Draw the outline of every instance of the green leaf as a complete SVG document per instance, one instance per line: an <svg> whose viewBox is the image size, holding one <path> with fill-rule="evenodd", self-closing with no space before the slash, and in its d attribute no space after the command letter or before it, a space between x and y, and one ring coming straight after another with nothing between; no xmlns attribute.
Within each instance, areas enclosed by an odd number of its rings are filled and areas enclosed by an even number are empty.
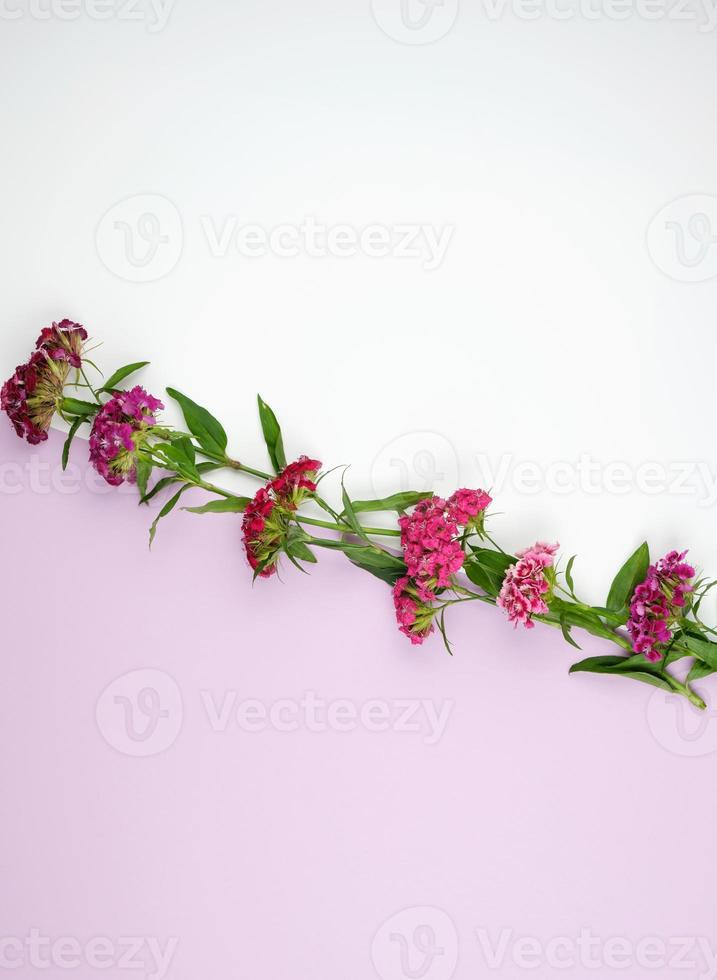
<svg viewBox="0 0 717 980"><path fill-rule="evenodd" d="M296 526L292 526L288 533L285 549L288 556L296 564L298 559L310 563L316 563L317 559L306 543L309 539L303 530Z"/></svg>
<svg viewBox="0 0 717 980"><path fill-rule="evenodd" d="M138 456L136 465L137 483L138 490L140 494L140 499L144 498L147 493L147 489L149 480L153 467L151 459L140 452Z"/></svg>
<svg viewBox="0 0 717 980"><path fill-rule="evenodd" d="M154 487L143 495L139 502L141 504L146 504L157 494L167 487L175 483L180 482L180 478L175 476L169 476L161 479L154 485Z"/></svg>
<svg viewBox="0 0 717 980"><path fill-rule="evenodd" d="M214 454L225 458L228 439L224 428L214 416L206 409L175 389L167 388L167 393L180 405L187 425L191 433L195 436L201 447Z"/></svg>
<svg viewBox="0 0 717 980"><path fill-rule="evenodd" d="M62 398L61 406L63 413L75 416L80 416L84 418L95 415L102 406L96 403L92 403L69 397Z"/></svg>
<svg viewBox="0 0 717 980"><path fill-rule="evenodd" d="M397 493L389 497L370 500L359 500L351 502L355 513L381 511L394 511L401 512L425 499L433 496L432 491L425 492L413 491L406 491Z"/></svg>
<svg viewBox="0 0 717 980"><path fill-rule="evenodd" d="M518 559L516 557L497 551L480 547L471 546L471 550L476 561L490 570L503 577L510 566L516 563Z"/></svg>
<svg viewBox="0 0 717 980"><path fill-rule="evenodd" d="M114 372L99 391L108 393L114 390L125 378L151 363L148 361L142 361L125 365Z"/></svg>
<svg viewBox="0 0 717 980"><path fill-rule="evenodd" d="M62 454L62 470L64 471L67 466L69 458L69 453L72 442L79 427L86 419L78 416L74 420L69 430L68 435L64 444Z"/></svg>
<svg viewBox="0 0 717 980"><path fill-rule="evenodd" d="M577 556L573 555L569 560L565 572L565 579L571 594L574 596L575 594L574 582L572 574L572 570L575 560Z"/></svg>
<svg viewBox="0 0 717 980"><path fill-rule="evenodd" d="M680 640L688 649L697 658L712 669L717 669L717 644L711 642L705 639L692 635L684 635Z"/></svg>
<svg viewBox="0 0 717 980"><path fill-rule="evenodd" d="M342 493L343 515L345 520L357 535L365 541L369 541L367 534L356 516L352 502L345 488L343 479L342 477L341 486Z"/></svg>
<svg viewBox="0 0 717 980"><path fill-rule="evenodd" d="M577 608L573 603L566 601L555 595L550 601L549 606L550 611L545 618L560 625L562 618L568 625L580 627L593 635L615 641L615 635L612 629L604 624L594 610Z"/></svg>
<svg viewBox="0 0 717 980"><path fill-rule="evenodd" d="M674 687L657 671L653 672L647 669L625 669L624 664L625 660L632 659L615 656L601 656L588 658L571 666L570 673L584 672L608 674L615 676L623 676L667 690L672 691ZM649 662L645 661L646 667Z"/></svg>
<svg viewBox="0 0 717 980"><path fill-rule="evenodd" d="M373 545L367 545L352 543L342 540L312 538L312 545L343 551L352 563L358 567L369 572L383 581L392 585L408 571L402 559Z"/></svg>
<svg viewBox="0 0 717 980"><path fill-rule="evenodd" d="M153 522L150 528L149 539L149 547L151 547L155 537L157 528L159 521L165 517L173 510L183 494L191 485L187 484L182 487L162 508L157 517Z"/></svg>
<svg viewBox="0 0 717 980"><path fill-rule="evenodd" d="M698 681L710 675L715 672L715 668L709 666L701 661L696 660L692 666L687 677L687 683L688 685L695 681Z"/></svg>
<svg viewBox="0 0 717 980"><path fill-rule="evenodd" d="M402 560L385 552L368 547L354 546L349 545L344 549L351 562L356 566L366 571L393 586L397 580L406 574L406 566Z"/></svg>
<svg viewBox="0 0 717 980"><path fill-rule="evenodd" d="M497 596L501 588L507 569L517 561L515 557L492 550L478 547L470 546L472 554L465 562L463 568L469 579L490 596Z"/></svg>
<svg viewBox="0 0 717 980"><path fill-rule="evenodd" d="M650 562L649 550L647 543L643 542L627 560L617 574L611 586L606 603L606 607L611 610L616 611L628 606L633 593L637 585L645 579Z"/></svg>
<svg viewBox="0 0 717 980"><path fill-rule="evenodd" d="M565 616L561 615L559 620L562 633L565 640L574 647L580 650L581 648L571 635L570 631L570 627L567 623Z"/></svg>
<svg viewBox="0 0 717 980"><path fill-rule="evenodd" d="M260 422L272 465L277 473L284 469L287 464L283 443L281 429L274 413L268 404L264 402L260 395L257 395Z"/></svg>
<svg viewBox="0 0 717 980"><path fill-rule="evenodd" d="M473 559L469 557L464 564L463 569L471 582L476 585L489 595L496 596L500 590L501 584L501 580L493 573Z"/></svg>
<svg viewBox="0 0 717 980"><path fill-rule="evenodd" d="M194 446L188 436L168 443L164 443L155 447L180 474L194 481L198 481L200 477L196 464L196 458Z"/></svg>
<svg viewBox="0 0 717 980"><path fill-rule="evenodd" d="M181 508L189 513L202 514L211 513L215 514L220 513L236 513L243 512L251 501L251 498L245 497L234 497L211 501L201 506Z"/></svg>

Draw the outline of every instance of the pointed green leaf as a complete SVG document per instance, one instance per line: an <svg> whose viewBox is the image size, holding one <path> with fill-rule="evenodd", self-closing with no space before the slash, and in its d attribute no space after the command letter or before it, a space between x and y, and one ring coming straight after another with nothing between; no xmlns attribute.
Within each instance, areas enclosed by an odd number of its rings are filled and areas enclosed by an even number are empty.
<svg viewBox="0 0 717 980"><path fill-rule="evenodd" d="M195 436L201 447L209 452L224 458L226 453L228 438L223 426L208 410L201 406L185 395L173 388L167 388L167 393L180 405L187 425L191 433Z"/></svg>
<svg viewBox="0 0 717 980"><path fill-rule="evenodd" d="M649 550L647 543L642 543L628 559L617 574L611 586L606 603L606 607L611 610L616 611L628 606L633 593L637 585L645 579L650 562Z"/></svg>
<svg viewBox="0 0 717 980"><path fill-rule="evenodd" d="M575 560L577 556L573 555L569 560L565 572L565 579L571 594L574 596L575 594L574 583L572 574L572 570Z"/></svg>
<svg viewBox="0 0 717 980"><path fill-rule="evenodd" d="M80 416L84 418L95 415L102 406L96 403L92 403L69 397L62 398L61 406L63 413L75 416Z"/></svg>
<svg viewBox="0 0 717 980"><path fill-rule="evenodd" d="M559 620L562 633L565 640L574 647L580 650L581 648L571 635L570 628L566 621L565 614L561 615Z"/></svg>
<svg viewBox="0 0 717 980"><path fill-rule="evenodd" d="M249 497L232 497L208 502L201 506L193 507L186 507L182 509L188 512L198 514L215 513L238 513L243 512L251 501Z"/></svg>
<svg viewBox="0 0 717 980"><path fill-rule="evenodd" d="M162 508L157 517L153 522L150 528L149 539L149 547L151 547L155 537L159 521L165 517L173 510L183 494L191 485L187 484L182 487Z"/></svg>
<svg viewBox="0 0 717 980"><path fill-rule="evenodd" d="M155 447L156 451L162 454L178 473L194 481L198 481L200 477L196 464L196 458L194 446L187 436L168 443L164 443Z"/></svg>
<svg viewBox="0 0 717 980"><path fill-rule="evenodd" d="M138 490L140 494L140 499L144 498L147 493L148 484L151 474L153 468L151 459L142 453L138 454L136 466L136 477Z"/></svg>
<svg viewBox="0 0 717 980"><path fill-rule="evenodd" d="M126 378L150 363L149 361L142 361L125 365L114 372L99 391L108 393L116 389L119 384Z"/></svg>
<svg viewBox="0 0 717 980"><path fill-rule="evenodd" d="M81 417L74 418L74 420L69 430L68 435L64 444L62 454L62 469L65 470L68 464L70 448L76 433L79 427L85 419Z"/></svg>
<svg viewBox="0 0 717 980"><path fill-rule="evenodd" d="M345 488L343 479L342 477L341 486L342 493L343 515L344 519L359 537L368 542L369 540L367 534L356 516L352 502Z"/></svg>
<svg viewBox="0 0 717 980"><path fill-rule="evenodd" d="M257 395L258 406L262 430L272 465L277 473L284 469L287 464L283 443L281 429L274 413L268 404L264 402L260 395Z"/></svg>
<svg viewBox="0 0 717 980"><path fill-rule="evenodd" d="M433 492L404 491L388 497L370 500L358 500L352 502L354 513L384 511L394 511L401 512L425 499L432 497Z"/></svg>

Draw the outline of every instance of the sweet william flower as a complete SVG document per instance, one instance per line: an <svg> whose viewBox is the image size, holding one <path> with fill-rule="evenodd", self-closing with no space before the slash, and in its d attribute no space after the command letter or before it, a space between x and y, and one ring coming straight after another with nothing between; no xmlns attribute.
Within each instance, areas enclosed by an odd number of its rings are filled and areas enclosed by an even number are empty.
<svg viewBox="0 0 717 980"><path fill-rule="evenodd" d="M287 465L280 474L259 490L245 510L242 523L243 540L249 565L258 577L267 578L276 573L278 560L285 547L293 515L308 494L316 490L315 478L322 465L321 461L303 456Z"/></svg>
<svg viewBox="0 0 717 980"><path fill-rule="evenodd" d="M117 393L104 405L95 418L90 437L90 459L97 472L111 485L118 486L126 481L132 483L136 482L138 455L156 421L156 412L164 407L161 401L150 395L139 385L130 391Z"/></svg>
<svg viewBox="0 0 717 980"><path fill-rule="evenodd" d="M284 505L295 510L305 496L304 491L314 492L317 487L314 478L321 467L321 462L302 455L299 459L287 465L284 469L269 485L276 498L280 499Z"/></svg>
<svg viewBox="0 0 717 980"><path fill-rule="evenodd" d="M434 631L433 618L436 611L422 599L416 584L407 575L397 580L393 590L393 595L396 618L401 632L408 637L413 645L420 645Z"/></svg>
<svg viewBox="0 0 717 980"><path fill-rule="evenodd" d="M672 551L650 567L645 580L635 588L630 606L630 616L627 626L635 653L643 654L648 661L656 662L662 659L664 646L672 640L672 628L682 615L687 599L693 588L691 580L695 577L695 569L684 561L687 552Z"/></svg>
<svg viewBox="0 0 717 980"><path fill-rule="evenodd" d="M276 502L266 487L261 487L245 510L242 522L242 530L247 558L250 566L259 577L268 578L276 572L276 565L279 555L284 531L279 514L275 514Z"/></svg>
<svg viewBox="0 0 717 980"><path fill-rule="evenodd" d="M71 369L80 367L84 342L88 335L82 326L69 320L63 320L43 329L36 343L36 349L26 363L17 367L12 377L5 382L0 391L0 407L8 416L18 436L33 444L37 444L47 439L47 434L54 416L61 406L63 391Z"/></svg>
<svg viewBox="0 0 717 980"><path fill-rule="evenodd" d="M559 544L538 543L517 554L519 561L508 568L496 604L507 613L509 621L516 626L521 622L528 629L534 628L533 616L548 613L546 597L550 592L551 586L545 570L552 567Z"/></svg>
<svg viewBox="0 0 717 980"><path fill-rule="evenodd" d="M8 416L18 436L35 445L45 441L53 418L61 406L67 370L48 358L44 352L36 351L31 356L28 362L17 367L12 377L5 382L0 392L0 407Z"/></svg>
<svg viewBox="0 0 717 980"><path fill-rule="evenodd" d="M447 502L447 508L451 519L457 524L473 530L482 530L485 511L492 501L491 495L482 490L477 490L462 488L454 492Z"/></svg>
<svg viewBox="0 0 717 980"><path fill-rule="evenodd" d="M53 322L52 326L43 329L36 343L36 349L45 351L53 361L66 361L72 368L81 369L83 346L89 335L83 326L68 319L64 319L59 322Z"/></svg>

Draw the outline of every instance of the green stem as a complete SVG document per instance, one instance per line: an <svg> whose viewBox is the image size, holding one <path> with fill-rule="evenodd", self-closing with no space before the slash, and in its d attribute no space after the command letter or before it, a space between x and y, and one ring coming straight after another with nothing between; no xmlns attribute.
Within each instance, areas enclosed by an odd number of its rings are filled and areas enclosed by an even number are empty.
<svg viewBox="0 0 717 980"><path fill-rule="evenodd" d="M321 519L310 518L298 514L294 517L298 523L321 527L342 533L355 534L356 532L348 525L320 520ZM390 536L400 536L400 531L388 529L365 527L364 531L368 534Z"/></svg>
<svg viewBox="0 0 717 980"><path fill-rule="evenodd" d="M92 393L94 397L98 404L102 404L98 394L95 390L90 383L88 378L84 370L84 368L80 368L80 372L83 379L87 387Z"/></svg>

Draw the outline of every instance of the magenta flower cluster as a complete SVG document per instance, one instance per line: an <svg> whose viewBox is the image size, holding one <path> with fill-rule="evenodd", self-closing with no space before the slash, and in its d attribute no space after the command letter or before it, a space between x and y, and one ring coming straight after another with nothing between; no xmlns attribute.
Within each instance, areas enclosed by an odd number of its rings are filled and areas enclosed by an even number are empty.
<svg viewBox="0 0 717 980"><path fill-rule="evenodd" d="M691 581L695 575L695 569L684 561L687 552L672 551L649 568L646 579L635 589L630 606L628 629L635 653L642 654L650 661L655 662L662 658L664 653L659 649L672 640L671 626L679 619L686 604L687 596L693 591Z"/></svg>
<svg viewBox="0 0 717 980"><path fill-rule="evenodd" d="M411 514L402 516L399 521L403 554L408 574L397 581L394 587L394 603L399 628L415 643L421 643L433 630L432 618L434 611L429 604L437 598L437 592L450 586L454 575L462 568L465 556L460 540L461 528L475 529L482 521L484 512L492 498L483 490L459 489L447 500L436 496L428 498L418 503Z"/></svg>
<svg viewBox="0 0 717 980"><path fill-rule="evenodd" d="M545 598L552 588L545 571L552 566L559 545L539 542L517 554L519 561L508 568L496 604L508 614L508 619L516 626L520 623L529 629L534 627L533 616L548 613L548 605Z"/></svg>
<svg viewBox="0 0 717 980"><path fill-rule="evenodd" d="M90 460L97 471L110 485L117 486L125 482L137 482L137 453L146 437L148 430L156 424L156 412L164 408L163 402L148 394L140 385L127 392L118 392L100 409L95 418L90 437Z"/></svg>

